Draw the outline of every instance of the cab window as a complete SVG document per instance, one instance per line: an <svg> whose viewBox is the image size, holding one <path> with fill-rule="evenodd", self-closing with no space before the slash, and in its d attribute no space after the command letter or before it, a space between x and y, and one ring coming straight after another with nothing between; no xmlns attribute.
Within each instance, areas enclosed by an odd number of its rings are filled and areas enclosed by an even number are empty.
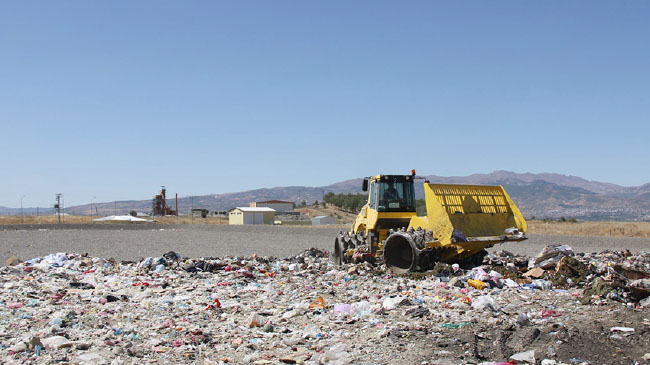
<svg viewBox="0 0 650 365"><path fill-rule="evenodd" d="M383 179L377 183L377 196L378 206L377 210L385 212L416 212L414 188L412 180L394 179L386 178L388 179Z"/></svg>

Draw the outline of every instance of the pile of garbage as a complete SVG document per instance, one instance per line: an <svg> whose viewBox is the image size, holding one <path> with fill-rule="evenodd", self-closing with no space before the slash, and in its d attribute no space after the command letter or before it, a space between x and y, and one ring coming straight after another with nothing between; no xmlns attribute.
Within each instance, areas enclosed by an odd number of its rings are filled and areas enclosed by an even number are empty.
<svg viewBox="0 0 650 365"><path fill-rule="evenodd" d="M574 253L569 245L551 245L546 247L534 258L529 259L503 251L488 256L484 262L503 269L499 272L506 272L505 276L493 271L488 274L481 267L475 268L471 271L470 285L479 288L496 286L500 288L504 285L511 287L519 286L526 288L547 290L576 288L585 289L581 300L583 304L591 303L600 304L604 298L626 303L631 307L640 306L650 306L650 252L641 252L633 255L630 251L604 251L596 253Z"/></svg>
<svg viewBox="0 0 650 365"><path fill-rule="evenodd" d="M616 305L611 310L638 311L650 306L650 253L606 252L595 254L574 254L568 247L550 247L532 259L503 251L486 256L483 265L466 271L456 265L437 264L430 272L394 276L385 267L363 263L337 267L330 263L327 252L313 248L289 258L258 257L186 258L175 252L130 262L69 253L57 253L23 262L11 256L0 270L0 360L4 363L20 362L129 363L136 361L172 363L269 363L342 364L365 362L378 363L491 363L496 360L530 364L542 359L548 364L570 363L555 349L564 341L573 348L572 339L556 337L571 323L580 323L596 305ZM495 350L490 330L515 331L543 327L535 338L549 338L544 351L505 344ZM636 327L614 326L608 336L634 344L648 341L650 323L638 323ZM645 353L629 355L641 359ZM472 335L463 341L463 332Z"/></svg>

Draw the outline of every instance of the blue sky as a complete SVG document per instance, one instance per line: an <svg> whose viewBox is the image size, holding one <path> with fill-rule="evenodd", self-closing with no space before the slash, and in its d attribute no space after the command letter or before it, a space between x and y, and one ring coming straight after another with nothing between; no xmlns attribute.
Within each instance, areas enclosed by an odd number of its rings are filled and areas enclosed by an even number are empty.
<svg viewBox="0 0 650 365"><path fill-rule="evenodd" d="M49 206L57 192L65 194L67 206L91 202L150 198L162 184L181 196L231 192L263 187L294 185L318 186L377 173L406 173L414 168L423 174L453 176L504 170L519 172L554 172L631 186L649 182L650 44L649 1L425 1L392 2L374 1L136 1L5 1L0 6L0 132L1 143L0 205L18 207L23 194L25 206Z"/></svg>

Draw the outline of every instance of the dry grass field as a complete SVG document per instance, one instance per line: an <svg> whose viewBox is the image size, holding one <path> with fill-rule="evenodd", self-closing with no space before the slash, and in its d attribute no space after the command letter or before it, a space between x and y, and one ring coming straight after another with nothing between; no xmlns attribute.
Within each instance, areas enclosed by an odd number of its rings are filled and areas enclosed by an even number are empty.
<svg viewBox="0 0 650 365"><path fill-rule="evenodd" d="M167 216L163 217L157 217L153 218L157 223L162 224L228 224L228 218L213 217L199 218L197 217L193 218L185 216L175 217L177 216Z"/></svg>
<svg viewBox="0 0 650 365"><path fill-rule="evenodd" d="M163 217L146 218L155 220L155 222L149 223L132 223L135 224L150 224L154 223L161 224L228 224L228 219L215 217L199 218L167 216ZM58 217L55 215L49 215L45 216L24 216L21 221L21 216L0 216L0 225L27 224L25 225L42 224L58 224ZM62 223L69 224L124 224L124 222L94 222L91 220L98 218L102 218L102 216L81 216L67 215L61 217Z"/></svg>
<svg viewBox="0 0 650 365"><path fill-rule="evenodd" d="M579 222L575 223L567 222L546 222L534 220L528 220L528 234L553 235L602 236L650 238L650 222ZM154 218L156 224L199 224L203 225L228 224L228 219L215 217L199 218L167 216ZM337 218L340 224L346 226L354 220L355 215L332 207L320 208L307 207L297 209L309 217L314 217L320 215L329 215ZM45 216L22 216L22 223L27 225L42 224L58 224L58 217L53 215ZM98 216L62 216L62 223L69 224L115 224L92 222ZM21 216L0 216L0 225L8 225L21 224ZM138 224L154 224L154 223L134 223Z"/></svg>
<svg viewBox="0 0 650 365"><path fill-rule="evenodd" d="M0 217L0 225L5 225L24 224L28 225L39 224L58 224L58 217L55 215L26 216L22 217L19 215L17 216L5 215ZM98 216L70 216L66 215L61 217L62 221L61 223L72 224L85 224L92 223L92 219L102 218Z"/></svg>
<svg viewBox="0 0 650 365"><path fill-rule="evenodd" d="M575 223L567 222L546 222L533 220L528 222L528 233L532 234L555 235L570 235L593 236L612 236L629 237L650 238L650 222L579 222Z"/></svg>
<svg viewBox="0 0 650 365"><path fill-rule="evenodd" d="M337 219L340 224L351 224L355 219L357 215L356 213L351 213L347 212L335 207L331 206L325 207L326 208L320 207L316 208L312 206L301 208L296 208L296 210L307 216L311 218L324 215L333 217Z"/></svg>

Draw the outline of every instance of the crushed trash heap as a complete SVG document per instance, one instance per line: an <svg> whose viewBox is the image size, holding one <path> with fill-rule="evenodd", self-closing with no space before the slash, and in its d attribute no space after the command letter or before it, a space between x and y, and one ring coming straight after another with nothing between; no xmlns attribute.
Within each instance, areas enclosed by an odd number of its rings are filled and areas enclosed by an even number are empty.
<svg viewBox="0 0 650 365"><path fill-rule="evenodd" d="M644 321L630 324L617 317L646 312L650 304L650 251L634 254L627 252L573 253L569 246L549 246L533 259L502 251L486 256L481 266L463 270L459 265L438 264L428 272L394 275L383 266L364 263L336 267L330 263L328 252L312 248L290 258L256 257L186 258L175 252L127 262L68 253L58 253L25 261L12 256L1 269L0 354L3 363L41 362L108 363L160 362L165 363L301 363L312 364L383 363L471 363L494 364L504 361L528 363L544 359L546 364L575 363L598 363L599 351L587 350L581 355L568 349L581 345L567 333L606 311L612 315L600 327L615 357L619 339L638 349L627 354L629 360L643 360L650 340L650 322ZM506 341L524 332L520 341ZM610 351L603 344L600 351Z"/></svg>

